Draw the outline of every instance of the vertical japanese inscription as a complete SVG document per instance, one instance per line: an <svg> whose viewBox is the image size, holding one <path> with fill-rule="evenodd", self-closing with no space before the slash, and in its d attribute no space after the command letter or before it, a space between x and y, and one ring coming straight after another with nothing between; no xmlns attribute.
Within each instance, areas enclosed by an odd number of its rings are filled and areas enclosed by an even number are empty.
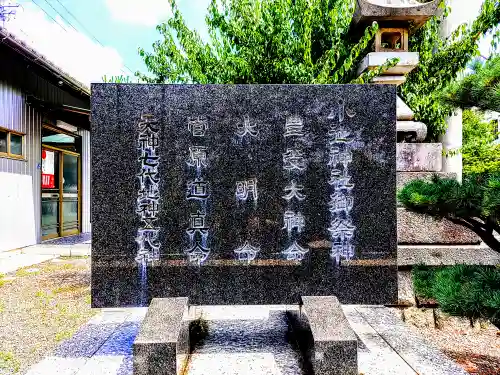
<svg viewBox="0 0 500 375"><path fill-rule="evenodd" d="M301 211L302 203L306 198L303 185L297 182L302 176L307 167L307 161L301 148L302 141L306 135L304 129L304 121L300 116L296 115L286 117L283 136L285 137L286 149L283 155L283 168L291 179L284 188L284 195L281 196L286 202L286 210L283 215L283 225L282 229L287 231L287 248L282 251L283 256L288 260L295 261L301 261L310 250L300 246L298 240L306 225L306 220Z"/></svg>
<svg viewBox="0 0 500 375"><path fill-rule="evenodd" d="M186 231L189 243L185 252L190 263L201 265L207 260L211 250L208 246L209 229L206 223L207 217L207 201L210 195L209 190L209 182L204 179L202 171L208 166L208 147L199 144L189 146L189 155L186 163L189 168L196 168L195 172L196 176L193 180L189 180L186 185L186 200L195 202L197 206L196 211L190 213L189 221L189 225ZM209 127L208 121L204 116L198 117L189 117L187 121L187 128L195 141L205 137Z"/></svg>
<svg viewBox="0 0 500 375"><path fill-rule="evenodd" d="M137 232L136 241L138 245L138 249L136 257L137 262L144 265L152 261L159 260L161 243L159 241L159 235L160 229L157 225L160 200L159 188L160 178L158 170L160 163L160 157L158 153L159 141L159 129L158 122L154 115L148 114L143 114L138 124L138 139L137 146L139 153L140 173L136 175L140 183L140 188L138 192L136 212L140 219L140 226Z"/></svg>
<svg viewBox="0 0 500 375"><path fill-rule="evenodd" d="M246 178L249 176L244 176L244 180L236 181L235 190L235 196L237 204L253 201L253 209L257 209L258 195L258 181L256 177ZM235 133L241 141L246 138L250 139L259 137L259 130L256 121L252 120L247 114L243 118L243 122L237 123ZM249 263L255 259L260 251L260 247L251 244L251 240L247 238L244 243L244 244L233 250L237 259L240 261ZM242 142L240 143L243 145L246 143Z"/></svg>
<svg viewBox="0 0 500 375"><path fill-rule="evenodd" d="M330 256L339 266L341 259L345 259L349 260L353 258L355 249L352 243L356 228L353 224L351 214L354 204L354 200L352 193L354 186L350 181L349 166L353 158L351 146L354 140L351 133L340 128L340 124L344 118L344 101L338 101L338 106L335 106L328 118L330 120L338 120L338 124L332 124L329 130L328 135L329 152L328 165L330 172L330 195L329 208L331 220L329 230L332 244ZM353 113L349 112L347 116L354 117Z"/></svg>

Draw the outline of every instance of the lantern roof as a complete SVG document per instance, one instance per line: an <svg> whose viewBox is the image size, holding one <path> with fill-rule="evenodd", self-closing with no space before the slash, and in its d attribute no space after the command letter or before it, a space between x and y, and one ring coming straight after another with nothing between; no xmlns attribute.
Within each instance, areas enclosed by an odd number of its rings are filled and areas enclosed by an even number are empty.
<svg viewBox="0 0 500 375"><path fill-rule="evenodd" d="M354 29L367 26L375 21L385 26L392 26L407 27L411 26L412 31L416 30L424 24L430 18L438 13L440 0L432 0L425 3L414 0L357 0L356 8L352 23Z"/></svg>

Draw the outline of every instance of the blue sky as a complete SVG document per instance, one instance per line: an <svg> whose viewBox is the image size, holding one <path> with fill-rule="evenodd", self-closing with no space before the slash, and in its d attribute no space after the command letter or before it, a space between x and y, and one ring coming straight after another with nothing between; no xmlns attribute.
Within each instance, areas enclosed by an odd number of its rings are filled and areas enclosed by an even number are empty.
<svg viewBox="0 0 500 375"><path fill-rule="evenodd" d="M4 4L21 4L16 16L7 21L4 25L7 29L34 46L38 50L59 65L66 71L87 84L91 81L100 81L101 75L132 75L130 71L147 71L137 52L138 46L149 50L153 42L160 38L155 26L170 15L170 7L167 0L3 0ZM210 0L178 0L178 4L189 26L205 33L204 17ZM97 61L88 61L91 54L101 63L101 70ZM93 37L103 44L106 48L102 47ZM89 66L86 73L84 65Z"/></svg>

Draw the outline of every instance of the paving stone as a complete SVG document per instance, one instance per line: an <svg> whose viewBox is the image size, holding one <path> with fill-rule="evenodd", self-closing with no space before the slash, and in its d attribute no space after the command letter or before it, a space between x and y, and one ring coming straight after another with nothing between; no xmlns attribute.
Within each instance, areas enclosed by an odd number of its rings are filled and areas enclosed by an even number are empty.
<svg viewBox="0 0 500 375"><path fill-rule="evenodd" d="M122 356L132 355L132 345L137 334L139 330L140 322L125 322L117 327L111 336L106 340L95 354L95 355L100 356L121 355Z"/></svg>
<svg viewBox="0 0 500 375"><path fill-rule="evenodd" d="M126 319L130 316L131 312L127 309L121 308L108 308L106 309L102 309L101 313L93 317L89 322L89 324L120 324L126 321Z"/></svg>
<svg viewBox="0 0 500 375"><path fill-rule="evenodd" d="M188 369L188 375L205 375L209 374L226 375L242 375L246 374L259 375L282 375L277 366L276 361L273 355L269 353L213 353L209 354L193 354Z"/></svg>
<svg viewBox="0 0 500 375"><path fill-rule="evenodd" d="M127 322L139 322L143 320L147 312L147 307L139 307L137 308L128 308L127 310L129 313L128 317L124 320Z"/></svg>
<svg viewBox="0 0 500 375"><path fill-rule="evenodd" d="M75 375L85 364L89 359L84 357L74 358L66 358L51 356L49 356L29 369L26 375Z"/></svg>
<svg viewBox="0 0 500 375"><path fill-rule="evenodd" d="M87 324L78 330L78 332L69 339L65 341L55 350L54 355L58 357L89 357L93 356L112 334L118 328L119 324L115 323L104 323L102 324Z"/></svg>
<svg viewBox="0 0 500 375"><path fill-rule="evenodd" d="M125 356L117 372L117 375L133 375L133 356ZM100 374L96 374L94 375L98 375Z"/></svg>
<svg viewBox="0 0 500 375"><path fill-rule="evenodd" d="M270 311L269 319L235 320L208 320L208 330L209 334L205 341L196 346L191 357L191 363L188 370L189 375L206 374L230 374L234 375L261 374L302 375L301 362L301 354L295 346L295 341L289 334L288 322L285 311Z"/></svg>
<svg viewBox="0 0 500 375"><path fill-rule="evenodd" d="M370 375L415 375L415 371L399 356L391 348L377 333L356 310L354 305L344 305L343 308L345 315L349 323L363 345L359 345L358 354L358 371L363 374Z"/></svg>
<svg viewBox="0 0 500 375"><path fill-rule="evenodd" d="M118 371L123 361L124 357L122 356L104 356L96 355L89 359L81 368L75 375L95 375L99 374L114 375L118 374Z"/></svg>
<svg viewBox="0 0 500 375"><path fill-rule="evenodd" d="M468 375L458 364L448 358L435 347L426 342L421 336L413 332L399 319L388 309L384 307L378 307L361 306L355 308L373 328L419 375Z"/></svg>

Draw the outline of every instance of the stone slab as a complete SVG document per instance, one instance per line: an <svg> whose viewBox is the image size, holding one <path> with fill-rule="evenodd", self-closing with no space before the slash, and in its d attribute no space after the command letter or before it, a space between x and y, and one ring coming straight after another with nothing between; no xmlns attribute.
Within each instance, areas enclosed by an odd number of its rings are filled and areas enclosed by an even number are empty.
<svg viewBox="0 0 500 375"><path fill-rule="evenodd" d="M452 245L463 244L479 244L480 240L475 233L464 227L453 223L446 219L437 219L431 216L412 212L400 206L397 210L398 234L398 244L408 244L412 245L423 244L448 244Z"/></svg>
<svg viewBox="0 0 500 375"><path fill-rule="evenodd" d="M412 367L414 371L420 375L467 375L467 373L457 364L442 353L435 347L427 342L418 335L414 333L392 312L388 308L380 306L381 307L356 307L356 309L381 337Z"/></svg>
<svg viewBox="0 0 500 375"><path fill-rule="evenodd" d="M413 306L416 304L412 278L411 271L407 270L398 270L398 306Z"/></svg>
<svg viewBox="0 0 500 375"><path fill-rule="evenodd" d="M414 119L414 113L404 101L398 96L397 97L397 120L406 121L410 121Z"/></svg>
<svg viewBox="0 0 500 375"><path fill-rule="evenodd" d="M398 86L402 84L406 81L406 76L404 75L390 76L385 76L381 75L383 76L378 76L374 78L373 78L371 82L375 84L389 84Z"/></svg>
<svg viewBox="0 0 500 375"><path fill-rule="evenodd" d="M408 183L414 180L421 179L419 180L430 181L435 174L441 178L456 179L457 177L456 173L450 172L397 172L396 177L396 187L398 191L404 187Z"/></svg>
<svg viewBox="0 0 500 375"><path fill-rule="evenodd" d="M410 134L411 138L417 141L422 141L426 138L427 132L427 127L424 123L420 122L412 121L401 121L397 120L397 133L403 133L406 135Z"/></svg>
<svg viewBox="0 0 500 375"><path fill-rule="evenodd" d="M400 61L393 67L386 70L383 74L386 75L404 75L410 72L418 65L419 59L419 54L416 52L371 52L366 55L361 62L358 68L357 74L360 75L367 70L372 70L377 68L384 64L386 61L397 57Z"/></svg>
<svg viewBox="0 0 500 375"><path fill-rule="evenodd" d="M188 375L209 374L257 374L296 375L303 374L301 365L302 361L301 354L295 345L295 340L289 328L286 311L274 310L267 309L268 315L267 319L233 320L225 320L225 313L222 320L207 320L208 336L194 347L187 371Z"/></svg>
<svg viewBox="0 0 500 375"><path fill-rule="evenodd" d="M30 368L26 374L27 375L43 375L54 374L54 369L57 369L56 375L75 375L80 369L84 367L89 358L85 357L73 358L68 358L53 356L48 356L41 361Z"/></svg>
<svg viewBox="0 0 500 375"><path fill-rule="evenodd" d="M177 297L179 298L154 298L149 306L148 311L140 327L139 333L135 339L133 346L134 375L180 375L186 363L187 357L189 354L189 335L185 332L188 328L183 323L183 316L187 311L188 298Z"/></svg>
<svg viewBox="0 0 500 375"><path fill-rule="evenodd" d="M440 172L442 169L442 143L397 143L397 152L396 159L398 172Z"/></svg>
<svg viewBox="0 0 500 375"><path fill-rule="evenodd" d="M332 296L303 296L301 309L299 313L289 311L289 317L293 331L298 339L298 344L304 356L304 360L310 367L315 375L358 375L357 357L358 345L356 336L345 316L341 306L337 298Z"/></svg>
<svg viewBox="0 0 500 375"><path fill-rule="evenodd" d="M358 347L358 370L360 374L373 375L416 375L415 371L401 358L367 322L359 313L356 309L354 305L343 305L342 308L346 317L359 340Z"/></svg>
<svg viewBox="0 0 500 375"><path fill-rule="evenodd" d="M423 264L430 266L450 265L459 264L482 265L496 265L500 264L500 254L485 245L441 246L400 246L398 248L398 265L401 267Z"/></svg>
<svg viewBox="0 0 500 375"><path fill-rule="evenodd" d="M151 298L188 296L191 304L298 304L301 295L336 295L342 303L389 303L397 301L395 180L396 98L395 86L380 85L135 85L95 84L92 89L92 178L92 307L146 305ZM156 190L148 192L154 184Z"/></svg>
<svg viewBox="0 0 500 375"><path fill-rule="evenodd" d="M88 324L79 329L76 334L64 342L55 350L54 355L58 357L84 357L91 358L115 331L120 325L116 323L103 323L98 325L94 324Z"/></svg>
<svg viewBox="0 0 500 375"><path fill-rule="evenodd" d="M99 373L106 374L116 374L121 366L124 358L123 356L104 356L96 355L89 359L79 370L75 375L94 375Z"/></svg>

